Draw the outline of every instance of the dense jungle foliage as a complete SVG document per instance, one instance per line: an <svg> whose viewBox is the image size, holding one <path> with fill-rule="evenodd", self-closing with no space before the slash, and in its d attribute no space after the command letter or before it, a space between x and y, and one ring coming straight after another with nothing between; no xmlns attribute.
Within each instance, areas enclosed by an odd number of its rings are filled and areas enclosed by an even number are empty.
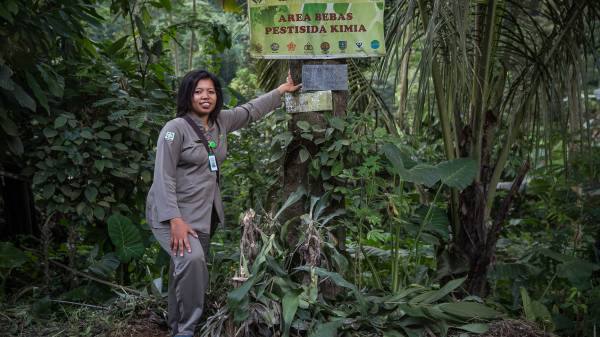
<svg viewBox="0 0 600 337"><path fill-rule="evenodd" d="M230 135L229 157L222 170L222 190L228 222L211 241L210 289L199 336L528 336L596 336L600 330L600 92L600 4L595 0L386 0L386 57L379 59L347 59L350 87L345 111L289 115L282 108L250 127ZM2 0L0 12L0 336L166 336L166 290L169 256L158 247L144 218L146 195L151 183L158 130L175 115L175 96L180 78L189 70L203 68L218 74L224 85L226 107L242 103L278 85L300 62L260 61L248 58L248 26L245 0ZM290 185L289 175L298 175L299 185Z"/></svg>

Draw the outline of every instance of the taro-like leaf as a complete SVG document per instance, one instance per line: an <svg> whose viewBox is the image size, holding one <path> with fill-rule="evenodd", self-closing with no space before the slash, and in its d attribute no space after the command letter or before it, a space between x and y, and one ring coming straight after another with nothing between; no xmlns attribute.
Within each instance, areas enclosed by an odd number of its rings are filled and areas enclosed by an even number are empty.
<svg viewBox="0 0 600 337"><path fill-rule="evenodd" d="M109 236L112 242L117 248L116 253L120 260L125 263L129 262L132 258L136 258L142 255L144 251L144 248L139 231L133 224L129 218L119 214L114 214L107 219Z"/></svg>
<svg viewBox="0 0 600 337"><path fill-rule="evenodd" d="M557 272L560 277L566 278L575 286L579 288L586 288L590 283L592 273L600 269L599 265L578 259L573 259L572 261L568 261L561 264L557 266Z"/></svg>
<svg viewBox="0 0 600 337"><path fill-rule="evenodd" d="M424 185L428 187L432 187L434 185L440 180L440 176L439 171L437 167L426 164L418 164L412 168L408 171L410 175L410 179L405 179L411 182Z"/></svg>
<svg viewBox="0 0 600 337"><path fill-rule="evenodd" d="M0 269L10 269L19 267L24 264L28 260L24 252L17 248L10 242L0 242Z"/></svg>
<svg viewBox="0 0 600 337"><path fill-rule="evenodd" d="M442 182L447 186L461 190L471 184L477 173L477 163L473 159L467 158L459 158L453 160L441 162L437 166Z"/></svg>

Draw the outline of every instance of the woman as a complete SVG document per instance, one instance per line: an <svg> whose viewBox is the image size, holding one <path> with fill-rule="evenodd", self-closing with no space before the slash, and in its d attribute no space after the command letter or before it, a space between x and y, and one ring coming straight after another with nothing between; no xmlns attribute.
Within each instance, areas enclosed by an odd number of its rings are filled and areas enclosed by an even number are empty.
<svg viewBox="0 0 600 337"><path fill-rule="evenodd" d="M203 70L197 70L189 73L184 77L178 92L177 105L177 118L169 121L161 131L158 140L153 183L147 198L146 217L155 237L163 249L172 254L168 295L168 323L175 336L193 336L196 325L203 312L204 298L208 283L208 271L205 257L208 253L210 236L218 223L224 223L224 213L219 187L219 167L226 158L227 150L227 133L237 130L264 116L281 105L281 96L286 92L296 91L301 85L294 85L289 74L286 82L274 90L232 110L223 110L223 96L220 83L214 74Z"/></svg>

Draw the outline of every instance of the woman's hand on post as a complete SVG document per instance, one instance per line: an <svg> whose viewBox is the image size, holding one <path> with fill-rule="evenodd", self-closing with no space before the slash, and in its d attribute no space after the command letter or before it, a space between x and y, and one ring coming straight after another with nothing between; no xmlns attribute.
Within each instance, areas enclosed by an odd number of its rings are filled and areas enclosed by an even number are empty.
<svg viewBox="0 0 600 337"><path fill-rule="evenodd" d="M197 238L197 233L181 218L174 218L170 220L171 236L171 240L170 244L172 253L176 256L179 251L180 256L183 256L184 252L184 248L189 253L191 253L191 246L189 242L188 233Z"/></svg>
<svg viewBox="0 0 600 337"><path fill-rule="evenodd" d="M287 92L293 92L298 90L302 85L301 83L295 86L291 76L291 74L288 70L288 75L285 83L281 84L277 89L281 94L283 94Z"/></svg>

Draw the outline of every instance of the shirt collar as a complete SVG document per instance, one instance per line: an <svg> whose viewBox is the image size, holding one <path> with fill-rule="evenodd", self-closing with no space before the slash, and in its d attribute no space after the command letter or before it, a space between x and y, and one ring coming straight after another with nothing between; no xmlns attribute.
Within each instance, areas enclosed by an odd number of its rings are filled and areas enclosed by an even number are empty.
<svg viewBox="0 0 600 337"><path fill-rule="evenodd" d="M204 127L204 123L203 122L199 116L193 112L188 112L187 114L193 121L199 125L199 126ZM214 123L210 122L210 119L209 121L209 125L208 129L209 131L213 129L214 127Z"/></svg>

